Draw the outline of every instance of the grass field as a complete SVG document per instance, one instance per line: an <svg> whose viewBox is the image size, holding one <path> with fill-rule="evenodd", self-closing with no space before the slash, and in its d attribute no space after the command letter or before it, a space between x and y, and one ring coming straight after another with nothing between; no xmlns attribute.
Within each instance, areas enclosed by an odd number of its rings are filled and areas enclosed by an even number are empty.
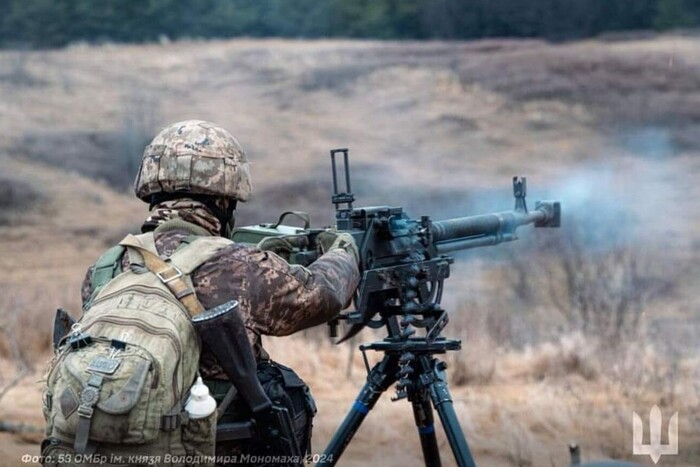
<svg viewBox="0 0 700 467"><path fill-rule="evenodd" d="M79 285L87 266L127 232L137 230L147 207L128 192L142 147L161 125L188 118L210 119L231 130L251 156L256 197L238 210L240 225L270 221L287 209L307 210L317 226L331 223L329 148L350 146L355 191L360 204L402 205L414 216L429 214L436 219L512 208L510 177L528 175L530 199L561 199L565 224L560 231L523 231L520 243L460 255L444 299L453 316L447 333L464 340L464 350L447 358L456 408L478 463L490 466L559 466L568 464L567 442L578 441L586 458L620 457L650 464L649 458L631 456L632 410L644 415L657 403L666 417L680 411L680 456L662 458L661 465L700 465L700 267L700 212L695 205L700 193L700 38L665 36L552 44L538 41L414 42L241 40L126 46L75 47L45 52L0 52L0 358L0 387L7 386L23 368L27 375L0 398L0 421L42 426L39 379L48 358L53 314L58 305L79 312ZM361 386L364 369L357 351L347 376L350 347L329 345L323 328L290 338L269 340L270 354L298 370L311 385L319 405L313 451L320 452ZM391 403L387 394L359 431L340 465L421 465L420 450L408 402ZM39 433L0 433L0 465L22 465L21 454L38 452ZM445 438L440 438L447 466L452 464ZM379 337L365 332L361 341Z"/></svg>

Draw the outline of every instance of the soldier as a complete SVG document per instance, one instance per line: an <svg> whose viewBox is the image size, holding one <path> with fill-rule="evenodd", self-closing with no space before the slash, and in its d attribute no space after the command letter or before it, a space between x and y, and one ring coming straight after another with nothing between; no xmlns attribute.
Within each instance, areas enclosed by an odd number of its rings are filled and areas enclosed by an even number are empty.
<svg viewBox="0 0 700 467"><path fill-rule="evenodd" d="M253 247L232 243L224 247L190 274L196 297L206 310L233 299L238 301L250 342L259 361L267 361L268 357L261 345L261 335L283 336L323 323L334 317L348 304L359 282L357 247L350 235L328 232L319 237L324 254L307 268L289 264L276 254ZM145 149L141 166L135 181L135 194L149 204L151 213L142 226L142 232L154 232L155 245L160 258L169 258L182 242L191 242L192 236L230 236L237 202L247 202L252 192L248 162L245 152L229 132L212 123L195 120L174 123L162 130ZM207 346L203 341L199 372L219 400L230 384ZM81 288L83 303L88 305L95 292L93 287L94 267L90 267ZM308 445L313 409L302 415L307 417L304 429L297 432L300 446ZM129 255L123 254L119 262L122 271L130 267ZM217 445L217 455L239 448L235 446ZM299 402L308 408L313 406L311 399ZM273 365L278 369L288 370L280 365Z"/></svg>

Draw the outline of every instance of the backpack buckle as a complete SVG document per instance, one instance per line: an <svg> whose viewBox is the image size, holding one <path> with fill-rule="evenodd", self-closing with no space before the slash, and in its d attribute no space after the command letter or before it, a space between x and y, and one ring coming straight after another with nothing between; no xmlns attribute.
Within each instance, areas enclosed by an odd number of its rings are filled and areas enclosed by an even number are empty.
<svg viewBox="0 0 700 467"><path fill-rule="evenodd" d="M156 272L157 277L165 284L166 284L182 277L184 273L176 266L172 264L171 268L160 272ZM165 277L165 273L175 270L175 274L169 277Z"/></svg>

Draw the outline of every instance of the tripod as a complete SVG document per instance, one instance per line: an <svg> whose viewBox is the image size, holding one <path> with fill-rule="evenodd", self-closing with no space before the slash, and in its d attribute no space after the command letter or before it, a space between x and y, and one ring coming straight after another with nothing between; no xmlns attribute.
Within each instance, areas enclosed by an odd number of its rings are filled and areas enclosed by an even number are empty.
<svg viewBox="0 0 700 467"><path fill-rule="evenodd" d="M333 189L331 200L336 209L336 229L351 234L358 246L362 278L354 299L356 310L330 321L330 337L337 337L338 319L347 320L351 327L339 343L357 334L366 326L376 329L386 325L388 336L382 340L361 347L368 375L364 387L321 457L323 465L335 465L362 422L384 391L396 383L396 400L406 398L411 401L426 466L441 466L434 426L433 408L437 411L457 463L461 467L475 467L474 461L456 416L446 382L445 363L436 359L433 355L461 349L461 342L439 336L448 322L448 315L440 306L445 279L449 278L450 266L454 260L445 253L515 241L517 227L533 224L537 227L560 227L561 203L554 201L538 202L534 211L528 211L525 201L526 182L524 177L513 177L514 210L510 211L450 219L433 222L428 215L417 220L411 219L401 207L377 206L353 208L355 198L350 185L348 148L331 150ZM383 352L384 358L370 370L366 355L367 349ZM343 155L345 190L340 186L336 158L337 153ZM416 337L416 330L425 331L425 337Z"/></svg>
<svg viewBox="0 0 700 467"><path fill-rule="evenodd" d="M345 418L326 448L322 457L326 461L324 465L335 465L363 421L383 393L396 382L397 394L395 400L406 398L412 403L414 417L420 440L426 466L439 467L441 463L434 425L433 406L437 412L457 463L461 467L475 467L475 463L457 418L446 382L445 363L436 359L433 355L461 349L461 341L439 337L432 341L424 337L398 339L394 337L388 337L380 341L360 346L368 373L366 382ZM384 352L383 359L370 370L366 354L367 349Z"/></svg>

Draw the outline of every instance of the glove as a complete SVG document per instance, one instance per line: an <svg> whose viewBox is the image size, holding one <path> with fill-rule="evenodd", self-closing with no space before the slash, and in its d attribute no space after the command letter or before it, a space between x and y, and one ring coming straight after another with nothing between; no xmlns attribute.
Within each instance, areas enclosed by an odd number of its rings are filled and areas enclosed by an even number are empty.
<svg viewBox="0 0 700 467"><path fill-rule="evenodd" d="M329 251L336 249L341 249L352 255L359 265L359 250L353 237L353 236L347 233L341 233L329 231L324 231L319 234L317 238L319 244L321 248L321 252L325 254Z"/></svg>
<svg viewBox="0 0 700 467"><path fill-rule="evenodd" d="M287 261L289 261L291 253L294 251L294 247L289 240L282 237L276 237L273 236L265 238L258 243L257 246L260 250L267 251L272 251Z"/></svg>

